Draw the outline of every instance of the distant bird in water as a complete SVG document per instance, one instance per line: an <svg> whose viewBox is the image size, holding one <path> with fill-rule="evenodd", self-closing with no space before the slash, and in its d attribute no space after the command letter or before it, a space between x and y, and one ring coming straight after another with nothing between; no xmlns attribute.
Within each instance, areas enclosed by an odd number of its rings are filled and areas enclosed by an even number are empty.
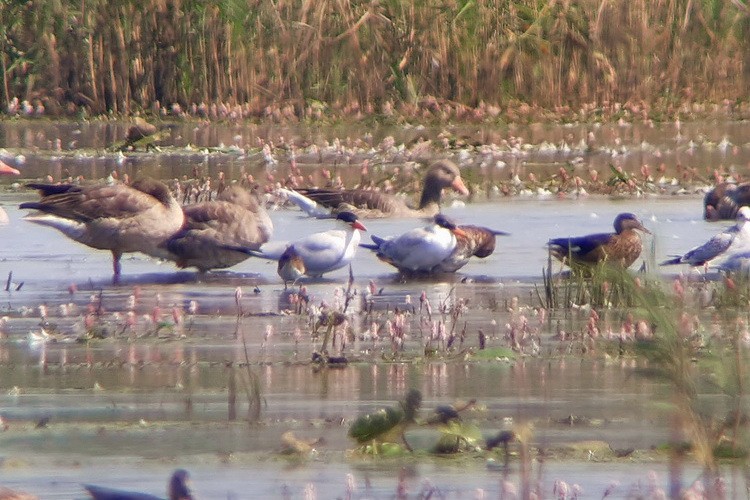
<svg viewBox="0 0 750 500"><path fill-rule="evenodd" d="M430 166L425 175L422 192L419 203L416 208L411 208L400 198L383 192L357 189L347 190L307 188L293 191L284 189L280 191L307 213L317 217L325 216L330 210L334 212L349 211L356 213L359 218L398 217L416 217L433 216L439 212L443 189L448 187L465 196L469 193L461 177L459 167L449 160L439 160Z"/></svg>
<svg viewBox="0 0 750 500"><path fill-rule="evenodd" d="M750 251L750 214L750 207L744 206L737 211L736 224L719 233L700 246L695 247L682 255L671 258L661 263L662 266L667 265L688 264L693 267L706 266L717 261L725 261L742 252Z"/></svg>
<svg viewBox="0 0 750 500"><path fill-rule="evenodd" d="M411 452L412 450L405 438L404 433L409 426L415 422L422 400L421 392L416 389L411 389L397 407L388 407L371 414L364 415L356 419L350 427L348 435L360 444L389 442L394 443L398 440L402 441Z"/></svg>
<svg viewBox="0 0 750 500"><path fill-rule="evenodd" d="M307 270L304 260L297 251L294 245L289 245L282 254L279 259L277 269L277 273L282 279L286 288L288 283L294 283L306 274Z"/></svg>
<svg viewBox="0 0 750 500"><path fill-rule="evenodd" d="M627 268L639 257L642 251L642 242L638 231L650 233L633 213L621 213L615 218L614 225L615 233L600 233L577 237L557 238L549 240L548 247L551 254L560 261L569 265L592 265L605 262Z"/></svg>
<svg viewBox="0 0 750 500"><path fill-rule="evenodd" d="M110 147L114 150L119 151L135 150L138 145L144 145L147 151L155 147L154 143L161 140L167 136L169 132L169 126L164 126L158 127L148 122L144 119L140 117L134 117L134 124L127 129L125 140L121 144Z"/></svg>
<svg viewBox="0 0 750 500"><path fill-rule="evenodd" d="M160 245L182 228L185 217L179 203L174 199L166 185L153 179L141 179L129 186L121 183L89 185L32 183L26 185L41 192L40 201L22 203L19 208L37 210L42 214L29 214L25 219L34 223L55 228L70 238L93 248L111 251L113 259L113 282L118 284L121 273L120 259L124 252L141 252L158 257L163 251L159 249Z"/></svg>
<svg viewBox="0 0 750 500"><path fill-rule="evenodd" d="M94 500L162 500L162 497L145 493L124 490L89 484L84 484L83 486ZM193 500L193 496L189 487L189 473L183 469L178 469L173 472L168 485L168 500Z"/></svg>
<svg viewBox="0 0 750 500"><path fill-rule="evenodd" d="M269 240L273 231L273 224L260 200L253 193L238 185L232 185L224 188L214 201L207 201L184 206L185 223L182 229L165 241L162 246L165 251L164 258L174 261L179 268L196 267L200 272L231 267L249 258L248 253L231 250L227 246L240 246L252 250L259 250L262 244Z"/></svg>
<svg viewBox="0 0 750 500"><path fill-rule="evenodd" d="M495 237L506 233L477 226L465 225L457 225L444 214L436 214L432 223L425 227L412 229L395 238L382 238L372 235L373 244L360 245L375 252L379 259L397 268L400 272L408 274L426 274L444 272L454 272L464 266L472 256L483 258L492 254L495 248Z"/></svg>
<svg viewBox="0 0 750 500"><path fill-rule="evenodd" d="M353 212L341 212L334 218L346 225L346 229L336 229L315 233L286 245L281 253L275 253L271 247L262 246L260 252L241 247L229 246L228 248L245 252L251 255L272 260L278 260L278 274L286 282L293 282L303 276L314 277L320 277L324 274L347 266L355 256L361 238L360 231L366 231L365 227Z"/></svg>
<svg viewBox="0 0 750 500"><path fill-rule="evenodd" d="M711 221L722 220L732 220L737 217L737 213L740 207L750 205L750 183L737 184L728 182L723 182L718 184L704 196L704 219Z"/></svg>
<svg viewBox="0 0 750 500"><path fill-rule="evenodd" d="M20 175L20 173L17 169L13 168L1 161L0 162L0 175ZM7 214L4 209L0 206L0 225L9 224L9 218Z"/></svg>

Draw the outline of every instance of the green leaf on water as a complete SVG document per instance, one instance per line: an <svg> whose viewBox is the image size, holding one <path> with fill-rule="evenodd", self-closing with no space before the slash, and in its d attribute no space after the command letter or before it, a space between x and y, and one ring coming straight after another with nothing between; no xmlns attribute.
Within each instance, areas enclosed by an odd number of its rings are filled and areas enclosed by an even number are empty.
<svg viewBox="0 0 750 500"><path fill-rule="evenodd" d="M516 353L512 349L504 347L492 347L484 349L474 352L473 357L480 360L509 359L515 359Z"/></svg>

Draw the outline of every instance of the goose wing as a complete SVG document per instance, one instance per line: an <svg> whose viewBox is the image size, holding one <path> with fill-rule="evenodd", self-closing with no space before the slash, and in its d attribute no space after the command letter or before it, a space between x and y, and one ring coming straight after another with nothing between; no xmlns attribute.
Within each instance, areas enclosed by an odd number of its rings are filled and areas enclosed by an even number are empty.
<svg viewBox="0 0 750 500"><path fill-rule="evenodd" d="M405 208L405 204L400 200L388 194L376 191L362 190L349 190L315 189L312 188L296 190L301 194L310 199L326 207L333 209L337 209L343 207L353 207L359 210L371 210L386 213L393 213Z"/></svg>

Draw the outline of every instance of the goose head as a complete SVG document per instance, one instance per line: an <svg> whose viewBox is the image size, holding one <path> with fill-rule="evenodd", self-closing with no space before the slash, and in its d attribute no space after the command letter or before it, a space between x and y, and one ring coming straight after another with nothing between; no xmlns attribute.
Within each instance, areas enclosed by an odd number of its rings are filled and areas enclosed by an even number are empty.
<svg viewBox="0 0 750 500"><path fill-rule="evenodd" d="M457 192L463 195L470 194L461 177L458 166L448 160L440 160L433 164L428 170L425 176L424 185L419 207L421 209L432 203L439 204L441 199L443 189L449 187L453 188Z"/></svg>
<svg viewBox="0 0 750 500"><path fill-rule="evenodd" d="M746 222L750 221L750 207L746 206L743 206L738 210L736 219L738 225L743 226Z"/></svg>

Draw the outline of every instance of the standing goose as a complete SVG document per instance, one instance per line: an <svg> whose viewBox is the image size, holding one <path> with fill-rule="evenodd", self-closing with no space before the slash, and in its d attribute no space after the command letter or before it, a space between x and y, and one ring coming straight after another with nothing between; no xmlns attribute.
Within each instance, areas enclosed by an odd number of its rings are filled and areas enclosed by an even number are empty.
<svg viewBox="0 0 750 500"><path fill-rule="evenodd" d="M230 249L226 246L238 246L257 251L262 244L269 240L273 231L273 224L265 209L254 194L239 185L231 185L223 190L214 201L203 202L184 206L185 223L182 229L166 241L163 245L165 252L164 258L174 261L179 268L196 267L200 272L231 267L250 257L247 253Z"/></svg>
<svg viewBox="0 0 750 500"><path fill-rule="evenodd" d="M641 238L637 231L649 232L633 213L621 213L615 218L614 225L615 233L600 233L577 237L549 239L548 246L551 254L563 263L577 265L590 265L605 262L618 265L627 268L639 257L642 251L642 243Z"/></svg>
<svg viewBox="0 0 750 500"><path fill-rule="evenodd" d="M334 212L352 211L362 218L395 217L416 217L433 216L439 212L443 189L450 187L464 196L469 193L461 177L459 169L454 163L448 160L440 160L431 165L425 175L423 188L419 204L416 208L409 207L401 198L381 192L357 189L351 190L319 189L310 188L293 191L282 188L281 192L308 214L319 217L324 216L330 209ZM322 205L326 210L321 209L318 205Z"/></svg>
<svg viewBox="0 0 750 500"><path fill-rule="evenodd" d="M42 214L31 214L25 218L31 222L52 227L74 240L96 249L110 250L113 258L113 283L118 283L121 275L120 259L123 253L138 252L159 256L163 251L159 246L180 229L184 221L184 214L179 204L171 195L166 185L153 179L143 179L135 182L130 186L123 184L88 185L31 183L26 186L39 190L41 194L40 201L22 203L19 208L38 210Z"/></svg>
<svg viewBox="0 0 750 500"><path fill-rule="evenodd" d="M750 251L750 214L750 207L744 206L737 211L736 224L730 227L714 236L705 243L690 250L681 256L676 256L661 263L661 265L675 265L684 263L694 267L701 266L706 266L710 263L719 260L724 261L739 253Z"/></svg>
<svg viewBox="0 0 750 500"><path fill-rule="evenodd" d="M88 484L84 484L83 486L93 500L161 500L162 497L150 494L124 490L101 486ZM176 469L171 477L168 486L168 500L192 500L194 498L189 486L189 473L183 469Z"/></svg>

